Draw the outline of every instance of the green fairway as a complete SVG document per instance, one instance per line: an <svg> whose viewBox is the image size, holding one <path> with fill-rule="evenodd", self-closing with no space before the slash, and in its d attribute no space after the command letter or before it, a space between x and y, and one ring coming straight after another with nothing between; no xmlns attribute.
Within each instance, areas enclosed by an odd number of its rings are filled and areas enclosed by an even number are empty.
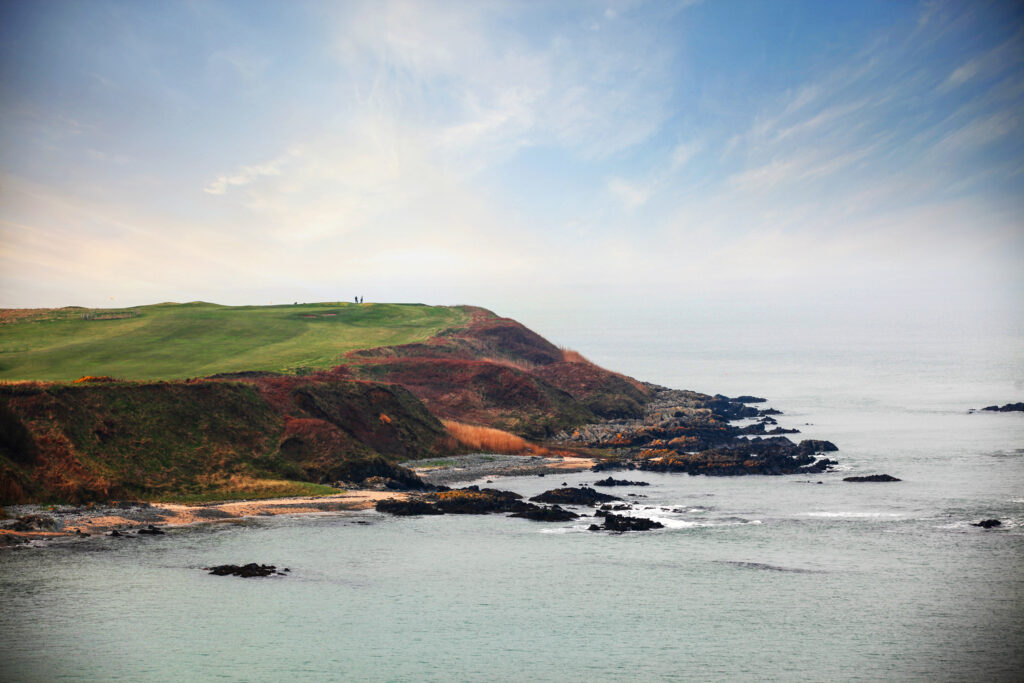
<svg viewBox="0 0 1024 683"><path fill-rule="evenodd" d="M446 328L461 326L469 316L459 307L434 307L415 304L371 304L335 303L233 307L199 302L184 304L165 304L113 310L70 308L32 311L4 310L0 319L0 380L72 380L85 375L107 375L122 379L169 379L207 376L215 373L254 370L290 372L331 367L341 363L343 354L351 350L409 343L427 338Z"/></svg>

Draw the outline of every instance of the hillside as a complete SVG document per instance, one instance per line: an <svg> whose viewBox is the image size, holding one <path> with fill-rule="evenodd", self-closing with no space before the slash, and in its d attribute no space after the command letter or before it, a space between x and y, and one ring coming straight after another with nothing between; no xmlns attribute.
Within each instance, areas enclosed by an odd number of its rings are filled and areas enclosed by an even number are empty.
<svg viewBox="0 0 1024 683"><path fill-rule="evenodd" d="M2 312L3 376L31 380L0 383L0 502L47 500L89 501L123 497L149 499L271 496L314 491L377 476L400 480L406 475L392 463L477 449L458 439L467 426L496 428L538 441L605 417L638 418L649 391L637 382L592 365L577 354L565 352L517 322L479 308L381 304L322 304L264 307L228 307L200 303L158 305L115 311L68 309ZM441 419L463 425L459 433L447 431Z"/></svg>
<svg viewBox="0 0 1024 683"><path fill-rule="evenodd" d="M424 340L446 329L463 325L469 316L463 308L400 304L317 303L274 306L224 306L201 302L182 304L161 304L124 309L0 309L0 379L67 381L86 375L106 375L123 379L178 379L241 371L305 372L339 365L344 354L352 350L406 344Z"/></svg>

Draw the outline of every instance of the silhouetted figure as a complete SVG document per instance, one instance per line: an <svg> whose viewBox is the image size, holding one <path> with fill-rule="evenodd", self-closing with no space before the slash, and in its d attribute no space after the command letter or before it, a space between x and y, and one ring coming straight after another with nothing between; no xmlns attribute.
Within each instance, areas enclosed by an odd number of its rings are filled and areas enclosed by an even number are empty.
<svg viewBox="0 0 1024 683"><path fill-rule="evenodd" d="M359 303L362 304L364 299L364 297L360 296L359 299Z"/></svg>
<svg viewBox="0 0 1024 683"><path fill-rule="evenodd" d="M355 297L354 298L354 302L358 304L359 302L359 297L357 296Z"/></svg>

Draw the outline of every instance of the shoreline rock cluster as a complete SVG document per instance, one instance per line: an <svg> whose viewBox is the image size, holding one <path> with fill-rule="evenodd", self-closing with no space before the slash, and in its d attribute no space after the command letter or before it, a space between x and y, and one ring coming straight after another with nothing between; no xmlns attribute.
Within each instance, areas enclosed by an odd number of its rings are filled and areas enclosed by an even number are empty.
<svg viewBox="0 0 1024 683"><path fill-rule="evenodd" d="M618 532L641 531L663 528L661 523L647 518L614 514L608 510L628 510L632 507L624 504L611 506L608 501L622 501L618 497L596 491L587 486L552 489L532 497L527 501L522 500L522 496L514 492L470 486L463 488L439 492L408 500L385 500L377 503L376 511L397 516L510 513L509 517L545 522L564 522L587 516L562 507L567 505L597 508L592 516L603 519L603 525L592 524L588 529ZM550 505L537 505L533 503L547 503Z"/></svg>
<svg viewBox="0 0 1024 683"><path fill-rule="evenodd" d="M617 457L597 464L592 471L604 471L620 469L728 476L751 474L779 475L786 474L817 474L828 470L838 462L815 456L839 450L832 442L820 440L804 440L797 443L782 435L799 431L777 427L768 432L765 425L777 425L774 416L782 413L772 408L760 409L746 404L765 401L757 397L743 396L733 400L719 394L712 397L694 392L647 385L652 396L642 418L611 420L578 428L571 433L563 432L556 436L556 442L567 447L581 447L611 451ZM757 421L742 427L731 425L732 421L754 417Z"/></svg>

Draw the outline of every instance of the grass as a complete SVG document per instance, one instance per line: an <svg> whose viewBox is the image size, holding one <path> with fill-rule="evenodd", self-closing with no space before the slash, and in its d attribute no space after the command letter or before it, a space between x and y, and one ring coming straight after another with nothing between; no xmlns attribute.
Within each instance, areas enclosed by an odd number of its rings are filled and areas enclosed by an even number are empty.
<svg viewBox="0 0 1024 683"><path fill-rule="evenodd" d="M102 312L99 318L88 319L89 309L74 308L26 310L0 310L0 379L70 381L85 375L110 376L122 379L174 379L253 370L297 373L340 365L346 351L411 343L428 338L445 329L464 325L469 315L459 307L434 307L412 304L373 304L331 303L237 307L197 302L186 304L162 304Z"/></svg>
<svg viewBox="0 0 1024 683"><path fill-rule="evenodd" d="M157 497L154 502L193 504L222 502L255 499L295 497L319 497L332 495L343 492L344 490L321 484L284 480L253 480L237 485L232 485L204 492Z"/></svg>

